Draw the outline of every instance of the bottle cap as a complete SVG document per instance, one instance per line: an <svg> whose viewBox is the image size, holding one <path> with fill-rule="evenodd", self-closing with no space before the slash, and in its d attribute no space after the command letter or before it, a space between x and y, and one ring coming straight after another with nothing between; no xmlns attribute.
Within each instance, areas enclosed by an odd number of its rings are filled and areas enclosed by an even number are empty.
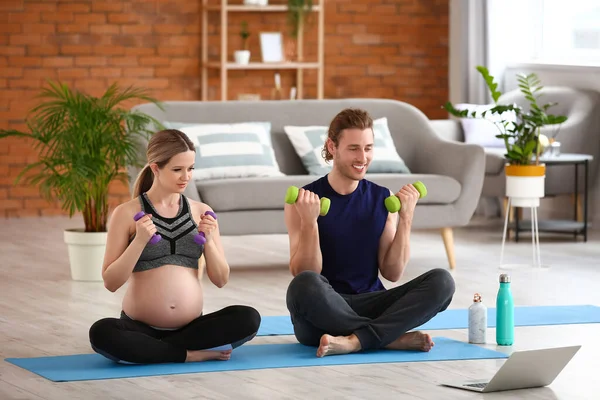
<svg viewBox="0 0 600 400"><path fill-rule="evenodd" d="M476 302L481 302L482 300L482 298L480 294L479 293L475 293L473 301Z"/></svg>
<svg viewBox="0 0 600 400"><path fill-rule="evenodd" d="M510 283L511 281L511 279L509 275L507 274L501 274L499 279L500 283Z"/></svg>

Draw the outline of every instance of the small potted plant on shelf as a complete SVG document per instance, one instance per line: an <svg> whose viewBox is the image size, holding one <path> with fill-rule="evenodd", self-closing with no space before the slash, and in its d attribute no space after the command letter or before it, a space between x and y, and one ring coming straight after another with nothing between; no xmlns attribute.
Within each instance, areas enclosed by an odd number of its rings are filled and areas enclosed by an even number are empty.
<svg viewBox="0 0 600 400"><path fill-rule="evenodd" d="M26 121L28 132L11 129L0 130L0 139L7 137L20 137L30 141L38 152L38 161L26 166L18 176L15 183L23 179L26 184L38 187L42 196L49 201L59 201L63 210L71 217L77 212L82 212L84 227L64 230L64 240L68 247L71 276L73 280L102 281L101 272L107 232L109 186L113 181L120 180L127 183L126 166L139 164L137 148L139 138L147 139L152 133L147 127L153 126L162 129L162 124L149 115L119 107L120 103L138 100L155 103L162 109L161 105L147 94L147 90L130 87L121 90L116 84L111 85L101 97L95 97L72 89L64 84L49 82L49 87L42 89L38 97L42 99L32 110Z"/></svg>
<svg viewBox="0 0 600 400"><path fill-rule="evenodd" d="M539 93L543 88L539 79L535 73L517 75L520 90L529 104L529 111L514 104L497 104L502 94L498 89L498 85L485 66L477 66L477 70L482 76L494 102L494 106L480 113L466 109L457 109L448 101L443 107L452 115L462 118L485 118L487 113L498 115L498 120L494 123L499 129L499 133L496 137L503 140L506 148L505 158L506 196L511 198L511 205L518 207L539 207L539 199L544 197L545 164L540 163L540 155L548 139L539 133L542 126L560 124L566 121L567 117L547 113L548 109L556 103L551 103L542 105L538 104Z"/></svg>
<svg viewBox="0 0 600 400"><path fill-rule="evenodd" d="M247 65L249 62L250 56L250 52L248 49L248 38L250 37L250 33L248 29L248 25L246 21L243 21L241 26L240 35L242 42L242 50L237 50L234 54L236 64Z"/></svg>

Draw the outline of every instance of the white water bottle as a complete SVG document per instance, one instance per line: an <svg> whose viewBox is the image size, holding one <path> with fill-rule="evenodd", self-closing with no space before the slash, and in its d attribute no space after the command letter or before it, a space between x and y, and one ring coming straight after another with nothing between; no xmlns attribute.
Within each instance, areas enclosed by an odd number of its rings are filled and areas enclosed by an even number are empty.
<svg viewBox="0 0 600 400"><path fill-rule="evenodd" d="M480 344L486 344L487 317L487 307L483 304L481 295L479 293L475 293L473 303L469 308L469 318L468 339L469 343Z"/></svg>

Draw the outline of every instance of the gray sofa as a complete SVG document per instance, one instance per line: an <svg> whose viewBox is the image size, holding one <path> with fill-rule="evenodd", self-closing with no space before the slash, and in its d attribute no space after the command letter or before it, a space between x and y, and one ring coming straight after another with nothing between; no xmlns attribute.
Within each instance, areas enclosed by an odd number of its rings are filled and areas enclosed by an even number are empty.
<svg viewBox="0 0 600 400"><path fill-rule="evenodd" d="M547 86L540 92L540 104L553 103L558 103L549 109L549 113L568 116L568 120L560 126L559 130L554 126L543 127L540 132L550 137L556 136L556 140L561 142L561 153L581 153L590 154L595 158L590 165L588 182L590 190L589 205L591 216L593 206L600 198L595 187L600 175L600 167L597 162L600 157L600 93L595 91L565 87L559 87ZM486 156L485 178L482 190L482 197L501 199L505 198L504 148L484 148ZM553 166L548 168L546 174L545 191L546 197L572 194L574 190L574 166ZM465 135L462 129L461 122L457 119L432 120L431 125L439 136L447 140L465 142ZM529 103L519 90L512 90L501 96L498 101L499 104L516 104L527 110ZM583 168L580 168L579 175L578 189L583 190Z"/></svg>
<svg viewBox="0 0 600 400"><path fill-rule="evenodd" d="M228 102L172 101L163 102L164 112L152 104L137 105L136 109L151 115L161 121L176 121L188 123L230 123L254 121L269 121L272 125L271 134L275 155L281 171L286 176L276 177L236 178L201 181L189 186L185 194L189 197L209 204L219 216L220 229L223 235L287 234L283 213L285 191L291 185L301 186L315 180L319 176L308 174L283 129L285 125L328 125L333 117L341 110L348 107L358 107L368 110L374 119L386 116L398 152L412 173L408 174L367 174L368 179L385 186L395 192L406 184L421 180L428 187L428 196L420 200L415 213L414 228L441 229L450 268L456 268L453 247L452 228L468 224L477 205L484 179L485 156L482 148L478 146L442 140L432 128L426 116L412 105L394 100L368 99L340 99L336 100L295 100L251 102L239 101ZM132 181L139 171L133 168L129 170Z"/></svg>

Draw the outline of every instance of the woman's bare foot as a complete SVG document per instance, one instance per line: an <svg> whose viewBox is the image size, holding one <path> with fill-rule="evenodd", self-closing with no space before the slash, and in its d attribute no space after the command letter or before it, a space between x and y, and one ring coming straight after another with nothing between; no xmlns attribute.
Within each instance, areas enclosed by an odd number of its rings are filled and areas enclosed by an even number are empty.
<svg viewBox="0 0 600 400"><path fill-rule="evenodd" d="M324 333L320 340L320 345L317 351L317 357L323 357L328 355L345 354L358 351L361 349L361 345L356 335L353 334L349 336L332 336Z"/></svg>
<svg viewBox="0 0 600 400"><path fill-rule="evenodd" d="M385 347L389 349L400 350L418 350L426 352L430 351L435 344L432 339L430 335L419 331L415 331L406 333L387 346Z"/></svg>
<svg viewBox="0 0 600 400"><path fill-rule="evenodd" d="M196 362L212 360L217 360L226 361L230 359L232 350L219 351L203 350L188 351L187 352L186 362Z"/></svg>

